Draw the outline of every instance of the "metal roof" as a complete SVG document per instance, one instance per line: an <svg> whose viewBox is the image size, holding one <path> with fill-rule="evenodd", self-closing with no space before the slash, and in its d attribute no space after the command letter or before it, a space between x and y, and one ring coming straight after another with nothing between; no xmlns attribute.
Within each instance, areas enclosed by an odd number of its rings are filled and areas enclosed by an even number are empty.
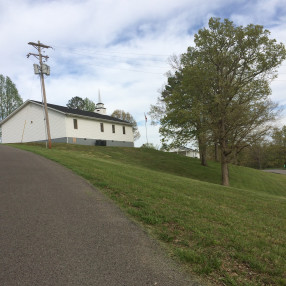
<svg viewBox="0 0 286 286"><path fill-rule="evenodd" d="M132 124L124 120L119 119L111 116L100 114L95 112L85 111L77 109L73 109L66 107L48 103L47 105L49 109L52 109L58 111L67 115L74 116L84 117L92 119L96 119L99 120L116 122L121 123L125 125L132 125ZM26 105L29 103L33 103L39 105L43 105L43 103L38 101L32 100L28 100L25 102L8 116L0 122L0 126L4 123L11 117L19 111Z"/></svg>

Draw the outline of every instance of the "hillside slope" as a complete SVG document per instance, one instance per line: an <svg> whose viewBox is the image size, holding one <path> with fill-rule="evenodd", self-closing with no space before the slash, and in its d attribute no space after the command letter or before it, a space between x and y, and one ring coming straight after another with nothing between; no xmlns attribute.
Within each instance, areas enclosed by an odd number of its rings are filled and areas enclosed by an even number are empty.
<svg viewBox="0 0 286 286"><path fill-rule="evenodd" d="M143 148L131 148L109 147L99 147L74 145L56 144L53 148L67 152L77 151L87 158L105 159L111 162L118 162L139 167L147 168L151 170L158 171L193 179L216 184L221 184L221 179L220 164L215 162L209 161L207 167L201 166L199 159L194 158L190 158L172 153L168 153L151 149ZM230 183L232 187L280 195L286 195L286 176L282 176L277 174L267 173L255 169L231 165L230 166ZM34 146L31 144L27 146Z"/></svg>
<svg viewBox="0 0 286 286"><path fill-rule="evenodd" d="M52 150L46 150L43 146L31 145L18 145L17 147L35 152L63 164L85 178L112 198L121 208L138 221L142 223L151 234L163 242L172 255L179 260L192 272L202 277L213 285L286 285L286 226L285 222L286 214L286 176L264 173L260 171L230 165L231 181L232 187L224 187L220 185L220 168L219 164L211 162L208 167L202 167L198 160L148 149L93 147L70 145L55 145Z"/></svg>

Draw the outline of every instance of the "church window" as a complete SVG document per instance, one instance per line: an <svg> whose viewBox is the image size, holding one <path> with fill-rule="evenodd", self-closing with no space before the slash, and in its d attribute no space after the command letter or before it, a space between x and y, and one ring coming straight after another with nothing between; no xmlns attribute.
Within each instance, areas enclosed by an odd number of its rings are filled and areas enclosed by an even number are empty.
<svg viewBox="0 0 286 286"><path fill-rule="evenodd" d="M77 119L73 119L74 129L78 129L78 126Z"/></svg>

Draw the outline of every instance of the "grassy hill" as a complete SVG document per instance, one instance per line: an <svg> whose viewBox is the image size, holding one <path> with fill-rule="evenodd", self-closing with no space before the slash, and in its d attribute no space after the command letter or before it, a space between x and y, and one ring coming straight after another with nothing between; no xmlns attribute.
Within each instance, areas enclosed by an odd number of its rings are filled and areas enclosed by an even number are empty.
<svg viewBox="0 0 286 286"><path fill-rule="evenodd" d="M267 173L253 169L235 166L230 166L230 179L231 187L224 187L220 185L220 165L214 162L210 162L208 167L201 167L199 160L149 149L83 146L62 144L54 145L52 150L47 150L41 145L22 145L13 146L37 153L60 163L82 176L108 195L127 213L145 226L149 233L161 241L172 256L183 264L187 269L212 285L286 285L286 176Z"/></svg>

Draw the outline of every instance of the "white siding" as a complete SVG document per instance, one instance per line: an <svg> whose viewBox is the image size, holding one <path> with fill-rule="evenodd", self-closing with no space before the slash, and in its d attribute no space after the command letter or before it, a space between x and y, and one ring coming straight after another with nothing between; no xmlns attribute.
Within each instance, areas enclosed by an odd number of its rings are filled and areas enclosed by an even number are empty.
<svg viewBox="0 0 286 286"><path fill-rule="evenodd" d="M66 118L65 114L60 113L52 110L49 110L49 120L50 124L51 138L53 139L66 137L66 129L65 125L66 123L65 117Z"/></svg>
<svg viewBox="0 0 286 286"><path fill-rule="evenodd" d="M25 107L15 114L6 122L2 126L2 142L5 143L33 142L34 141L46 140L46 131L44 117L44 112L42 107L32 103L28 103ZM65 116L57 112L49 110L49 115L51 134L52 139L57 138L65 137Z"/></svg>
<svg viewBox="0 0 286 286"><path fill-rule="evenodd" d="M67 137L78 138L82 138L102 140L111 140L118 141L133 142L133 134L131 126L125 126L125 130L125 134L123 134L123 130L122 126L124 126L119 123L109 123L102 121L81 118L79 117L66 117L66 131ZM73 119L77 119L78 129L74 129ZM104 123L104 132L101 132L100 127L100 123ZM115 133L112 133L112 125L115 125Z"/></svg>

